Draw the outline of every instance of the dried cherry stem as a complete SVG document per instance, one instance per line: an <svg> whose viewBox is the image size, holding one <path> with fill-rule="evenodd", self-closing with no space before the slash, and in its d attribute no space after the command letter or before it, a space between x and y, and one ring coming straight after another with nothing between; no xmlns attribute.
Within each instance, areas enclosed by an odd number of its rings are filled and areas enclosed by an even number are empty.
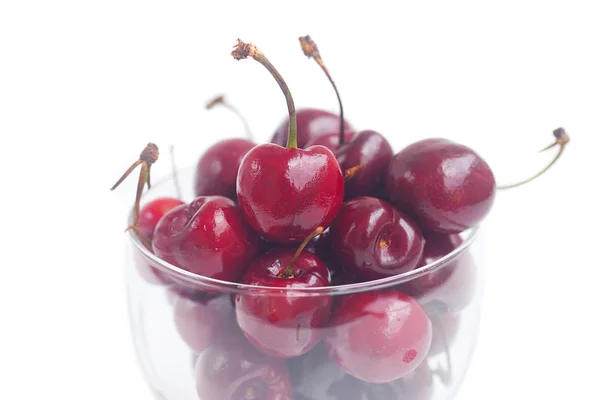
<svg viewBox="0 0 600 400"><path fill-rule="evenodd" d="M559 146L559 151L548 165L543 169L539 172L533 176L523 181L514 184L498 186L497 189L502 190L514 188L523 185L532 181L542 175L552 167L556 163L563 153L566 146L570 139L565 130L561 127L553 131L553 135L555 136L555 142L541 150L540 149L540 153L546 151L556 146Z"/></svg>
<svg viewBox="0 0 600 400"><path fill-rule="evenodd" d="M174 145L171 145L169 149L170 150L171 162L172 174L176 192L178 198L181 199L183 198L181 188L178 177L178 171L175 159L174 150Z"/></svg>
<svg viewBox="0 0 600 400"><path fill-rule="evenodd" d="M124 231L127 232L132 229L138 236L141 241L147 248L152 249L152 241L150 238L140 231L138 227L134 225L131 225Z"/></svg>
<svg viewBox="0 0 600 400"><path fill-rule="evenodd" d="M287 148L297 148L297 127L295 107L291 93L287 85L280 74L261 51L257 49L255 45L251 43L245 43L239 39L237 39L237 43L231 53L232 57L237 60L245 59L249 56L264 66L276 80L286 99L289 115L288 133Z"/></svg>
<svg viewBox="0 0 600 400"><path fill-rule="evenodd" d="M141 166L133 212L133 225L137 227L139 216L141 196L145 184L147 183L149 190L151 186L150 179L150 172L152 164L157 161L159 154L159 148L153 143L148 143L147 145L141 153L139 159L132 164L129 168L119 179L111 189L111 191L117 188L138 165L142 165Z"/></svg>
<svg viewBox="0 0 600 400"><path fill-rule="evenodd" d="M439 310L434 306L432 309L433 318L435 323L439 327L442 334L442 339L446 356L446 368L443 368L440 362L433 371L434 374L438 376L444 385L449 386L451 385L452 375L452 365L450 351L446 331Z"/></svg>
<svg viewBox="0 0 600 400"><path fill-rule="evenodd" d="M366 164L362 163L361 164L351 167L344 171L344 180L347 181L351 179L358 171L362 169L365 165Z"/></svg>
<svg viewBox="0 0 600 400"><path fill-rule="evenodd" d="M345 143L345 135L344 128L345 128L343 107L340 95L336 85L323 61L318 48L316 44L309 35L307 35L299 38L300 43L303 53L309 58L313 58L321 68L326 75L334 89L338 101L340 112L340 132L338 149Z"/></svg>
<svg viewBox="0 0 600 400"><path fill-rule="evenodd" d="M286 267L277 277L287 279L294 277L293 272L293 267L295 262L301 254L304 249L311 240L315 237L319 235L324 231L324 227L317 227L300 245L290 261Z"/></svg>
<svg viewBox="0 0 600 400"><path fill-rule="evenodd" d="M247 138L251 141L254 141L253 135L247 120L240 111L226 100L224 95L222 94L217 96L211 100L206 104L206 109L210 110L219 104L235 114L241 121L245 129Z"/></svg>

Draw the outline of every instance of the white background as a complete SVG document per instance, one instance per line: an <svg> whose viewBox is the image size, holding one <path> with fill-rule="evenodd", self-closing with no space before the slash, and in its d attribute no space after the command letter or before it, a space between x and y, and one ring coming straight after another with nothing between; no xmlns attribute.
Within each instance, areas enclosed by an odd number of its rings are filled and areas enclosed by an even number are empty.
<svg viewBox="0 0 600 400"><path fill-rule="evenodd" d="M202 106L211 95L223 91L246 115L260 140L267 140L287 110L274 80L253 61L234 62L228 54L237 37L256 43L279 69L292 89L297 105L336 109L335 97L317 66L300 54L296 37L309 33L315 38L344 98L348 118L360 129L377 129L392 139L397 149L415 140L435 136L447 137L475 148L492 166L499 182L511 182L540 169L552 154L536 155L535 151L552 141L551 130L563 125L573 138L564 157L548 175L527 187L499 194L494 209L485 223L488 272L480 337L470 372L457 399L600 398L598 375L600 358L598 228L598 161L600 125L600 13L594 1L410 2L314 2L82 1L9 1L0 2L0 173L2 177L0 232L0 399L150 399L130 346L123 276L124 222L128 204L133 199L135 178L111 194L108 189L150 139L163 147L163 161L156 164L155 177L169 173L167 146L175 144L180 165L192 164L207 145L223 137L240 135L242 127L223 110L207 113Z"/></svg>

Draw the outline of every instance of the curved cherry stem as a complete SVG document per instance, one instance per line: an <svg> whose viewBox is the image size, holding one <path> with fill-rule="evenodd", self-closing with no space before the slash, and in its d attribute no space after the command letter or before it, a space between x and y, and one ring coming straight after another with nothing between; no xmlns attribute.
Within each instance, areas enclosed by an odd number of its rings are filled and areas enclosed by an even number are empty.
<svg viewBox="0 0 600 400"><path fill-rule="evenodd" d="M337 97L340 111L340 132L338 149L345 143L345 131L344 114L342 102L338 89L322 59L318 48L316 44L309 35L307 35L299 38L300 44L305 55L309 58L313 58L321 68L327 77L333 87Z"/></svg>
<svg viewBox="0 0 600 400"><path fill-rule="evenodd" d="M235 114L241 121L244 127L247 137L250 141L254 141L253 135L251 129L247 120L241 112L235 107L226 100L224 95L221 94L210 100L206 105L206 109L210 110L216 106L216 105L220 105L224 107L228 110Z"/></svg>
<svg viewBox="0 0 600 400"><path fill-rule="evenodd" d="M540 153L546 151L556 146L559 146L559 151L548 165L543 169L539 172L533 176L523 181L514 184L506 185L502 185L497 187L498 190L502 190L514 188L528 183L534 180L542 175L552 167L556 163L563 153L566 146L570 139L566 132L563 128L559 128L553 131L553 135L556 137L555 142L541 150L540 149Z"/></svg>
<svg viewBox="0 0 600 400"><path fill-rule="evenodd" d="M294 277L293 272L293 267L295 262L301 254L304 249L311 240L315 237L319 235L324 231L324 227L317 227L300 245L290 261L286 267L277 277L287 279Z"/></svg>
<svg viewBox="0 0 600 400"><path fill-rule="evenodd" d="M181 188L178 177L178 171L175 159L174 150L174 145L171 145L169 149L170 150L171 162L172 174L176 192L177 196L179 199L183 199L182 191Z"/></svg>
<svg viewBox="0 0 600 400"><path fill-rule="evenodd" d="M133 212L133 225L137 226L139 218L141 196L145 185L147 184L149 189L151 188L150 177L150 172L152 164L157 161L159 154L159 148L153 143L148 143L147 145L141 153L139 159L132 164L113 186L110 191L112 191L118 187L131 173L139 164L141 166Z"/></svg>
<svg viewBox="0 0 600 400"><path fill-rule="evenodd" d="M239 39L238 40L231 53L232 57L237 60L245 59L249 56L264 66L276 80L286 99L289 115L288 133L287 148L297 148L297 127L295 107L291 93L287 85L280 74L261 51L257 49L255 45L251 43L245 43Z"/></svg>
<svg viewBox="0 0 600 400"><path fill-rule="evenodd" d="M442 368L440 364L433 371L433 373L438 376L445 386L450 386L452 377L452 365L449 345L447 336L445 328L439 311L435 305L432 309L433 318L435 319L436 325L438 325L442 334L442 338L444 349L446 356L446 369Z"/></svg>
<svg viewBox="0 0 600 400"><path fill-rule="evenodd" d="M362 163L347 169L344 172L344 180L347 181L354 177L355 174L365 166L365 163Z"/></svg>

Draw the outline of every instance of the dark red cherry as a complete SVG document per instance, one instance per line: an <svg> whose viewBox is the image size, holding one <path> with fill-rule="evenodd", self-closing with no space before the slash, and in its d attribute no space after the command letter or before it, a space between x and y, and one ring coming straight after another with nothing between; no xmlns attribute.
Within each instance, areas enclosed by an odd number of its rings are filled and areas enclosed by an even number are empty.
<svg viewBox="0 0 600 400"><path fill-rule="evenodd" d="M283 360L273 359L261 353L251 346L238 331L225 336L217 344L208 348L199 356L195 370L197 393L200 399L237 400L293 400L287 366Z"/></svg>
<svg viewBox="0 0 600 400"><path fill-rule="evenodd" d="M282 244L300 242L319 226L326 228L332 221L340 207L343 200L343 176L337 160L331 151L321 146L311 147L305 150L297 148L296 114L293 100L285 82L266 58L254 45L239 41L231 55L237 59L251 57L268 68L280 86L286 98L291 121L286 148L273 144L260 145L250 150L240 165L237 182L237 190L238 202L249 224L262 236L269 241Z"/></svg>
<svg viewBox="0 0 600 400"><path fill-rule="evenodd" d="M212 146L202 155L197 164L194 182L195 192L196 196L207 196L220 195L235 200L236 198L236 183L239 167L243 158L256 144L249 140L238 138L221 141Z"/></svg>
<svg viewBox="0 0 600 400"><path fill-rule="evenodd" d="M373 292L364 292L348 295L340 299L335 305L329 331L324 340L329 355L344 371L363 381L375 383L386 383L404 377L417 368L425 358L431 343L432 331L430 319L417 301L408 295L394 290Z"/></svg>
<svg viewBox="0 0 600 400"><path fill-rule="evenodd" d="M313 108L298 109L296 114L297 124L297 141L299 149L308 147L308 143L324 135L332 134L339 135L340 123L340 116L327 111ZM287 141L289 122L289 118L286 118L277 129L270 142L281 146L285 146ZM344 125L347 132L350 132L354 130L346 121Z"/></svg>
<svg viewBox="0 0 600 400"><path fill-rule="evenodd" d="M188 205L181 205L168 212L159 222L155 231L153 242L153 248L156 255L167 262L193 273L212 278L228 281L236 281L246 267L258 251L259 238L250 228L245 221L237 205L230 199L220 196L203 196L197 198Z"/></svg>
<svg viewBox="0 0 600 400"><path fill-rule="evenodd" d="M383 135L371 130L365 130L356 135L352 141L348 142L336 150L336 156L340 164L342 171L346 171L356 166L362 166L351 177L345 181L345 198L349 199L360 196L368 196L375 195L377 190L384 182L389 164L393 156L393 151L389 143Z"/></svg>
<svg viewBox="0 0 600 400"><path fill-rule="evenodd" d="M236 317L239 326L250 342L260 350L271 357L282 358L296 357L309 351L319 343L323 335L323 329L329 320L332 303L332 296L308 296L296 293L267 294L258 290L255 294L237 294L235 304ZM266 254L259 257L251 263L240 282L257 286L267 286L286 290L316 287L326 287L330 285L327 267L313 253L287 248L273 249Z"/></svg>
<svg viewBox="0 0 600 400"><path fill-rule="evenodd" d="M175 325L182 339L194 352L199 353L215 343L218 337L235 329L235 318L234 309L228 295L215 297L203 296L198 296L194 298L187 296L181 296L176 299L173 305L173 309Z"/></svg>
<svg viewBox="0 0 600 400"><path fill-rule="evenodd" d="M140 233L142 234L151 241L153 237L156 226L161 218L169 211L178 206L179 206L185 203L179 199L168 197L162 197L151 201L143 206L140 211L138 223L137 227Z"/></svg>
<svg viewBox="0 0 600 400"><path fill-rule="evenodd" d="M394 156L389 166L386 182L386 188L390 201L398 207L416 217L417 221L424 230L446 233L456 233L478 225L491 209L495 197L496 185L494 175L486 162L470 148L445 139L427 139L410 145Z"/></svg>
<svg viewBox="0 0 600 400"><path fill-rule="evenodd" d="M439 269L401 285L401 289L419 300L422 304L433 303L442 308L444 312L456 313L468 306L472 301L476 293L477 283L477 271L476 266L469 252L465 251ZM422 259L419 263L419 267L429 264L436 261L450 253L462 243L461 237L457 234L444 234L428 232L425 236L425 246Z"/></svg>
<svg viewBox="0 0 600 400"><path fill-rule="evenodd" d="M340 137L339 132L333 132L335 133L324 134L317 137L311 140L307 143L306 147L308 147L316 145L320 145L326 147L335 153L339 147ZM345 141L348 142L352 141L355 135L355 132L345 132Z"/></svg>
<svg viewBox="0 0 600 400"><path fill-rule="evenodd" d="M417 266L422 254L424 243L422 235L417 225L408 216L401 212L385 201L371 197L360 197L344 203L330 229L331 252L336 263L368 279L376 279L399 274L412 270Z"/></svg>

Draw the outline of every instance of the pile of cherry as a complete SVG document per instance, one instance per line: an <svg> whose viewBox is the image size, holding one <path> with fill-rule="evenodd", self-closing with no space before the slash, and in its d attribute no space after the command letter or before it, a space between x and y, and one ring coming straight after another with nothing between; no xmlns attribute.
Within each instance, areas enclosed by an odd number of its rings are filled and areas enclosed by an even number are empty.
<svg viewBox="0 0 600 400"><path fill-rule="evenodd" d="M150 279L168 286L180 336L199 357L196 364L197 390L201 399L429 399L433 374L425 358L446 351L459 323L460 311L470 303L475 284L475 269L467 253L441 269L394 288L339 295L305 296L293 289L318 288L369 281L405 273L444 257L462 243L459 233L477 226L489 212L498 188L489 165L469 147L444 139L428 139L412 144L395 154L385 136L372 130L356 131L344 119L339 94L314 42L307 36L300 39L304 53L317 61L333 85L340 105L340 116L318 109L295 110L293 99L282 77L256 46L238 41L231 55L237 60L251 57L269 69L284 93L290 114L274 135L271 144L258 144L244 138L224 140L211 147L199 159L194 185L196 197L189 205L176 198L159 198L139 208L144 185L150 186L150 167L158 158L158 147L151 142L115 186L139 165L141 169L131 228L146 247L161 259L193 274L231 282L282 290L245 290L233 295L220 295L191 289L154 268ZM554 132L560 150L551 165L559 158L569 138L561 127ZM213 104L226 104L221 96Z"/></svg>

